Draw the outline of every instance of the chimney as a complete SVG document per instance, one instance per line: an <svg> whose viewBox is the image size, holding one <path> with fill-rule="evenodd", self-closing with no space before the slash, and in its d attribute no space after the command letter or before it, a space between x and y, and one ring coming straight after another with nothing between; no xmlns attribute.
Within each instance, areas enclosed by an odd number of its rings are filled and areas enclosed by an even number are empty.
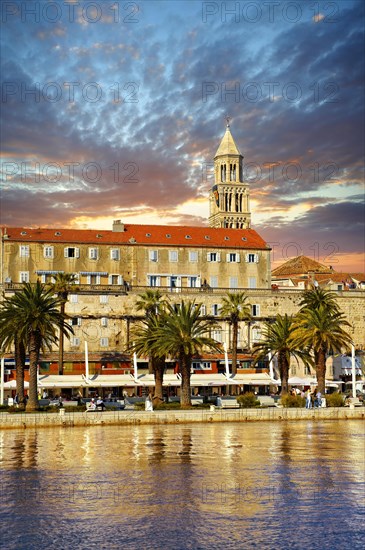
<svg viewBox="0 0 365 550"><path fill-rule="evenodd" d="M124 232L125 230L124 223L121 222L121 220L115 220L114 219L112 228L113 232Z"/></svg>

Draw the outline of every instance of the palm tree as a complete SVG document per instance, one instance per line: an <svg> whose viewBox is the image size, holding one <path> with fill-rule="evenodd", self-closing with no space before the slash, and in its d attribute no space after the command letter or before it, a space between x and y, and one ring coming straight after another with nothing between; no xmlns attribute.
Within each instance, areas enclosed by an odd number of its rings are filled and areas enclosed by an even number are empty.
<svg viewBox="0 0 365 550"><path fill-rule="evenodd" d="M77 281L76 274L70 273L58 272L54 277L54 282L47 285L53 293L56 293L59 299L60 303L60 311L63 317L62 316L61 324L59 328L59 351L58 368L59 374L63 375L64 349L64 336L63 325L65 317L65 310L66 304L68 300L68 295L73 286Z"/></svg>
<svg viewBox="0 0 365 550"><path fill-rule="evenodd" d="M191 405L191 397L190 380L192 357L201 351L203 347L213 350L220 350L220 344L207 335L211 329L218 326L214 321L205 319L200 316L201 305L190 301L186 302L182 301L181 305L174 305L168 304L165 310L161 315L161 322L156 330L154 340L151 344L151 351L160 357L164 355L169 355L177 358L182 379L181 388L181 406L187 406Z"/></svg>
<svg viewBox="0 0 365 550"><path fill-rule="evenodd" d="M142 355L148 355L152 366L152 370L154 374L155 382L154 400L161 402L163 401L163 378L165 367L165 354L159 355L159 351L151 351L156 341L156 336L161 326L161 315L152 315L142 321L142 325L138 326L133 332L133 343L129 348L131 352L135 352Z"/></svg>
<svg viewBox="0 0 365 550"><path fill-rule="evenodd" d="M4 316L0 314L0 330L10 337L9 332L17 327L17 336L22 342L26 342L29 354L29 399L27 403L27 410L36 410L38 406L37 383L37 369L40 351L44 347L51 349L51 345L57 342L57 328L62 327L63 334L67 335L73 332L72 327L65 323L65 315L59 311L60 302L59 298L55 298L52 289L46 289L45 285L38 281L35 285L24 283L22 290L7 300L5 305L8 309L9 314L4 322Z"/></svg>
<svg viewBox="0 0 365 550"><path fill-rule="evenodd" d="M136 307L137 311L143 311L145 315L147 320L154 317L159 316L163 308L166 306L167 302L160 290L147 289L143 294L138 295L138 298L136 302ZM153 359L151 355L147 353L148 357L148 366L149 374L155 373Z"/></svg>
<svg viewBox="0 0 365 550"><path fill-rule="evenodd" d="M239 322L245 320L249 321L251 318L251 305L247 301L247 296L244 292L232 293L228 292L226 296L222 300L221 315L228 318L228 322L232 325L232 375L236 375L237 371L237 358L238 336Z"/></svg>
<svg viewBox="0 0 365 550"><path fill-rule="evenodd" d="M291 339L294 346L300 346L309 348L313 350L317 379L318 389L323 395L325 391L326 357L328 353L336 353L343 347L349 347L352 343L351 337L342 327L351 326L340 311L334 307L331 311L327 305L323 303L315 308L305 307L298 313Z"/></svg>
<svg viewBox="0 0 365 550"><path fill-rule="evenodd" d="M278 314L275 323L265 322L262 333L263 339L253 345L253 350L256 355L254 363L255 365L259 360L264 358L271 352L273 357L277 356L278 365L281 382L281 395L288 393L288 383L290 363L291 356L302 359L307 365L310 361L308 351L303 351L290 339L294 328L294 321L292 316Z"/></svg>
<svg viewBox="0 0 365 550"><path fill-rule="evenodd" d="M20 338L21 321L14 313L12 304L10 300L6 298L0 311L0 345L4 351L14 345L14 351L16 371L16 393L18 397L18 401L20 408L25 408L24 383L25 353L25 342Z"/></svg>
<svg viewBox="0 0 365 550"><path fill-rule="evenodd" d="M337 298L335 293L328 290L321 289L320 287L315 287L304 291L302 295L302 299L299 305L303 308L317 309L321 305L325 306L328 310L333 311L337 311L339 310L337 302Z"/></svg>

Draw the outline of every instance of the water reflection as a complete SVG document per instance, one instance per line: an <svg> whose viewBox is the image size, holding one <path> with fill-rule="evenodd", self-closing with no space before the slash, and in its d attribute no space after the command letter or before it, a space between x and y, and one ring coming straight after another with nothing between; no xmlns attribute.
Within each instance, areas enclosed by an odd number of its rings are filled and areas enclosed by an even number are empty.
<svg viewBox="0 0 365 550"><path fill-rule="evenodd" d="M356 547L362 541L362 522L364 487L364 458L365 454L363 424L357 421L317 423L303 422L222 424L98 427L13 431L0 433L0 461L2 473L1 497L3 514L0 524L0 539L6 549L58 547L103 548L193 549L220 546L227 548L304 548L309 532L316 532L315 539L310 541L310 548Z"/></svg>

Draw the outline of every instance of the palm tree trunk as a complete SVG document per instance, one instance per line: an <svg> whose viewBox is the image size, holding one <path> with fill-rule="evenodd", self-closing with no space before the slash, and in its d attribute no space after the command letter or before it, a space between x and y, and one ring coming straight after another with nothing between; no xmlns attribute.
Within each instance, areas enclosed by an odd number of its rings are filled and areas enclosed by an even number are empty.
<svg viewBox="0 0 365 550"><path fill-rule="evenodd" d="M59 375L63 375L63 367L64 349L64 345L63 320L61 321L59 332L59 350L58 369ZM65 303L63 300L61 303L60 310L62 314L63 316L65 312Z"/></svg>
<svg viewBox="0 0 365 550"><path fill-rule="evenodd" d="M326 349L322 348L321 348L316 355L316 369L317 383L318 391L322 393L324 396L325 392L325 386L326 364Z"/></svg>
<svg viewBox="0 0 365 550"><path fill-rule="evenodd" d="M278 364L281 381L281 394L282 396L288 393L288 385L289 365L286 356L285 352L279 352L278 357Z"/></svg>
<svg viewBox="0 0 365 550"><path fill-rule="evenodd" d="M39 355L40 347L40 340L37 334L33 332L30 333L29 342L29 398L26 407L26 411L31 411L38 410L39 406L38 399L37 376L37 371Z"/></svg>
<svg viewBox="0 0 365 550"><path fill-rule="evenodd" d="M154 361L152 356L150 355L148 358L148 372L149 374L153 374L154 372Z"/></svg>
<svg viewBox="0 0 365 550"><path fill-rule="evenodd" d="M191 361L191 357L182 354L179 359L180 371L182 379L181 384L181 406L191 406L191 390L190 381Z"/></svg>
<svg viewBox="0 0 365 550"><path fill-rule="evenodd" d="M154 400L156 400L156 404L163 401L163 377L165 365L165 358L160 359L155 359L154 362L155 389Z"/></svg>
<svg viewBox="0 0 365 550"><path fill-rule="evenodd" d="M16 334L14 338L15 350L16 378L16 391L18 398L19 408L23 409L25 408L24 383L24 378L25 356L25 347L23 342L17 338Z"/></svg>
<svg viewBox="0 0 365 550"><path fill-rule="evenodd" d="M232 374L234 377L237 373L237 355L238 335L238 323L234 322L232 326Z"/></svg>

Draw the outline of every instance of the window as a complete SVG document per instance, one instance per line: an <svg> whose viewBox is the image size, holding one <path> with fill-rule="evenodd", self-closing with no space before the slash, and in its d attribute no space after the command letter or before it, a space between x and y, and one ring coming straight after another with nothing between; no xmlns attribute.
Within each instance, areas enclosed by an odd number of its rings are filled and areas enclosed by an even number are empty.
<svg viewBox="0 0 365 550"><path fill-rule="evenodd" d="M108 302L108 296L106 295L100 295L100 303L103 304L107 304Z"/></svg>
<svg viewBox="0 0 365 550"><path fill-rule="evenodd" d="M102 337L100 340L100 346L103 347L108 347L108 339L109 341L108 337Z"/></svg>
<svg viewBox="0 0 365 550"><path fill-rule="evenodd" d="M230 277L229 280L229 285L231 289L235 289L238 288L238 278L236 277Z"/></svg>
<svg viewBox="0 0 365 550"><path fill-rule="evenodd" d="M220 304L212 304L211 309L213 317L214 316L218 316L220 314L220 310L221 308Z"/></svg>
<svg viewBox="0 0 365 550"><path fill-rule="evenodd" d="M93 247L88 249L89 253L89 259L93 260L97 260L98 258L98 248L93 248Z"/></svg>
<svg viewBox="0 0 365 550"><path fill-rule="evenodd" d="M70 342L71 347L76 347L80 346L80 338L76 337L71 337Z"/></svg>
<svg viewBox="0 0 365 550"><path fill-rule="evenodd" d="M212 331L212 338L217 341L220 342L222 342L222 331L220 330L216 330Z"/></svg>
<svg viewBox="0 0 365 550"><path fill-rule="evenodd" d="M198 252L196 251L189 251L189 262L197 262L198 260Z"/></svg>
<svg viewBox="0 0 365 550"><path fill-rule="evenodd" d="M196 288L200 286L200 281L198 277L196 276L191 276L189 277L188 278L188 286L191 288Z"/></svg>
<svg viewBox="0 0 365 550"><path fill-rule="evenodd" d="M221 257L220 253L216 252L210 252L212 253L207 253L207 261L210 262L219 262L221 261Z"/></svg>
<svg viewBox="0 0 365 550"><path fill-rule="evenodd" d="M44 255L44 258L53 259L54 257L54 247L52 246L45 246L43 251Z"/></svg>
<svg viewBox="0 0 365 550"><path fill-rule="evenodd" d="M206 314L206 306L205 304L201 304L200 310L200 314L201 316L205 316Z"/></svg>
<svg viewBox="0 0 365 550"><path fill-rule="evenodd" d="M81 324L81 318L79 317L73 317L71 320L71 325L74 326L80 326Z"/></svg>
<svg viewBox="0 0 365 550"><path fill-rule="evenodd" d="M260 305L256 304L253 304L252 307L252 316L260 316Z"/></svg>
<svg viewBox="0 0 365 550"><path fill-rule="evenodd" d="M121 275L115 274L110 274L108 277L108 284L115 285L122 285L123 283L123 278Z"/></svg>
<svg viewBox="0 0 365 550"><path fill-rule="evenodd" d="M149 253L149 260L155 262L159 261L158 260L158 251L156 250L150 250Z"/></svg>
<svg viewBox="0 0 365 550"><path fill-rule="evenodd" d="M256 277L249 277L248 282L249 289L250 288L256 288Z"/></svg>
<svg viewBox="0 0 365 550"><path fill-rule="evenodd" d="M78 295L76 294L70 294L70 303L78 303Z"/></svg>
<svg viewBox="0 0 365 550"><path fill-rule="evenodd" d="M252 253L248 253L247 255L246 253L246 262L249 263L258 263L259 259L259 256L256 254Z"/></svg>
<svg viewBox="0 0 365 550"><path fill-rule="evenodd" d="M261 329L258 327L254 327L253 326L251 336L253 344L254 343L259 342L261 339Z"/></svg>
<svg viewBox="0 0 365 550"><path fill-rule="evenodd" d="M172 262L177 262L178 260L178 251L172 250L170 251L169 252L169 261Z"/></svg>
<svg viewBox="0 0 365 550"><path fill-rule="evenodd" d="M151 287L155 287L160 286L160 278L159 276L151 275L149 276L148 277L148 285Z"/></svg>
<svg viewBox="0 0 365 550"><path fill-rule="evenodd" d="M211 370L211 363L207 361L194 361L193 360L192 365L193 370Z"/></svg>
<svg viewBox="0 0 365 550"><path fill-rule="evenodd" d="M22 283L24 282L27 283L29 282L29 273L28 271L26 272L20 272L19 275L19 282Z"/></svg>
<svg viewBox="0 0 365 550"><path fill-rule="evenodd" d="M211 276L210 279L210 284L211 288L218 288L218 277L216 276Z"/></svg>
<svg viewBox="0 0 365 550"><path fill-rule="evenodd" d="M79 258L80 253L80 249L76 247L66 247L64 250L64 257L67 258Z"/></svg>
<svg viewBox="0 0 365 550"><path fill-rule="evenodd" d="M29 245L20 245L20 257L29 257Z"/></svg>
<svg viewBox="0 0 365 550"><path fill-rule="evenodd" d="M87 275L87 284L96 285L100 284L101 278L100 280L100 275L93 274L91 275Z"/></svg>
<svg viewBox="0 0 365 550"><path fill-rule="evenodd" d="M240 254L238 253L227 253L226 256L226 261L229 263L236 263L240 262Z"/></svg>
<svg viewBox="0 0 365 550"><path fill-rule="evenodd" d="M120 250L117 248L112 248L110 251L110 257L112 260L116 260L116 261L120 259Z"/></svg>
<svg viewBox="0 0 365 550"><path fill-rule="evenodd" d="M108 318L106 317L102 317L101 320L101 326L103 327L107 327L108 325Z"/></svg>

